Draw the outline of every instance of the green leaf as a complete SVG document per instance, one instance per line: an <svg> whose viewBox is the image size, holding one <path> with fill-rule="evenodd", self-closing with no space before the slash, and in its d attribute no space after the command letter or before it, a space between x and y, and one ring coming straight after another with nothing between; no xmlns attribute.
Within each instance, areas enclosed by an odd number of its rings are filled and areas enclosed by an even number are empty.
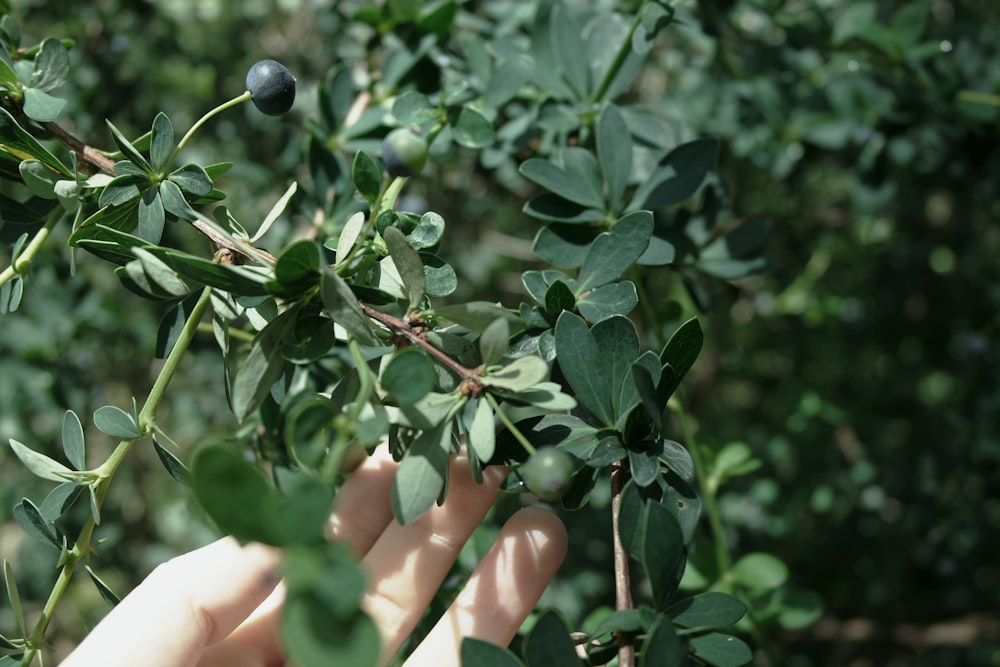
<svg viewBox="0 0 1000 667"><path fill-rule="evenodd" d="M172 250L149 249L165 261L182 276L196 283L214 287L239 296L262 296L268 294L265 284L267 279L264 274L248 266L237 266L219 263L203 258Z"/></svg>
<svg viewBox="0 0 1000 667"><path fill-rule="evenodd" d="M749 663L753 658L752 652L743 641L735 637L720 633L709 633L709 634L692 637L690 641L691 649L694 655L707 663L716 667L738 667Z"/></svg>
<svg viewBox="0 0 1000 667"><path fill-rule="evenodd" d="M48 522L53 523L63 516L73 504L79 496L86 484L75 482L65 482L56 486L46 497L39 508L39 512Z"/></svg>
<svg viewBox="0 0 1000 667"><path fill-rule="evenodd" d="M115 606L122 600L92 569L88 564L85 568L91 580L97 588L102 599L111 606Z"/></svg>
<svg viewBox="0 0 1000 667"><path fill-rule="evenodd" d="M639 667L661 667L669 665L684 665L687 655L687 649L686 642L678 636L670 620L662 616L658 616L656 621L650 629L640 648Z"/></svg>
<svg viewBox="0 0 1000 667"><path fill-rule="evenodd" d="M652 234L653 226L653 217L649 211L638 211L626 215L617 221L609 231L598 236L591 245L579 273L576 288L577 296L586 291L613 281L634 264L647 248Z"/></svg>
<svg viewBox="0 0 1000 667"><path fill-rule="evenodd" d="M424 289L427 296L434 297L442 297L451 295L457 288L458 284L454 268L438 256L428 252L423 251L418 254L422 262L425 279L425 285Z"/></svg>
<svg viewBox="0 0 1000 667"><path fill-rule="evenodd" d="M603 200L577 178L567 173L564 169L549 161L541 158L532 158L521 164L519 171L523 176L562 198L586 208L603 209Z"/></svg>
<svg viewBox="0 0 1000 667"><path fill-rule="evenodd" d="M715 170L719 152L719 142L715 139L702 139L683 144L675 148L662 159L647 179L636 189L629 206L630 210L643 209L655 210L673 206L682 202L695 193L702 185L709 174Z"/></svg>
<svg viewBox="0 0 1000 667"><path fill-rule="evenodd" d="M434 315L474 331L482 332L497 318L507 319L509 328L512 334L523 330L524 325L516 313L498 304L480 301L473 301L465 303L435 307Z"/></svg>
<svg viewBox="0 0 1000 667"><path fill-rule="evenodd" d="M143 273L150 283L161 290L166 295L172 297L182 297L189 294L192 290L174 269L150 252L140 247L133 247L132 251L135 255Z"/></svg>
<svg viewBox="0 0 1000 667"><path fill-rule="evenodd" d="M184 191L197 196L208 196L212 191L212 178L204 168L197 164L193 163L189 163L180 167L169 174L169 180L175 184ZM170 167L166 164L164 168Z"/></svg>
<svg viewBox="0 0 1000 667"><path fill-rule="evenodd" d="M24 531L35 538L50 543L58 549L63 548L63 542L56 528L28 498L23 498L21 502L15 506L13 513L15 519Z"/></svg>
<svg viewBox="0 0 1000 667"><path fill-rule="evenodd" d="M242 421L259 407L272 386L280 377L284 367L285 361L280 352L287 342L295 321L296 311L289 310L272 320L255 338L246 357L232 382L231 395L232 409L238 420Z"/></svg>
<svg viewBox="0 0 1000 667"><path fill-rule="evenodd" d="M353 214L346 222L339 236L336 247L336 261L337 265L341 265L349 256L351 251L356 244L364 225L366 219L364 214L360 211Z"/></svg>
<svg viewBox="0 0 1000 667"><path fill-rule="evenodd" d="M55 188L60 179L59 175L47 167L39 160L23 160L18 166L18 170L25 185L32 194L43 199L56 199Z"/></svg>
<svg viewBox="0 0 1000 667"><path fill-rule="evenodd" d="M165 210L159 194L159 187L155 186L147 189L143 192L138 204L138 226L136 230L136 235L152 244L158 244L162 236L165 220Z"/></svg>
<svg viewBox="0 0 1000 667"><path fill-rule="evenodd" d="M635 285L630 281L622 281L622 282L605 285L592 290L581 297L577 302L576 306L582 316L592 323L597 323L618 315L628 315L638 304L638 296Z"/></svg>
<svg viewBox="0 0 1000 667"><path fill-rule="evenodd" d="M666 486L661 502L676 518L683 534L685 544L690 544L698 525L701 515L702 501L690 484L679 477L675 472L671 471L665 475Z"/></svg>
<svg viewBox="0 0 1000 667"><path fill-rule="evenodd" d="M479 339L479 345L482 363L486 367L492 366L499 363L509 347L510 327L506 319L501 318L493 321L482 333Z"/></svg>
<svg viewBox="0 0 1000 667"><path fill-rule="evenodd" d="M395 475L391 496L392 507L394 515L401 524L411 523L421 517L433 506L444 490L448 474L449 454L451 442L452 422L444 421L431 429L422 432L404 456Z"/></svg>
<svg viewBox="0 0 1000 667"><path fill-rule="evenodd" d="M172 124L165 113L159 112L154 119L152 126L150 149L150 163L155 173L162 174L168 167L173 154L174 144L174 134Z"/></svg>
<svg viewBox="0 0 1000 667"><path fill-rule="evenodd" d="M628 318L616 316L595 324L591 329L591 333L600 352L598 359L601 375L607 384L607 391L610 396L610 406L611 414L616 423L628 413L639 400L632 377L631 367L639 354L639 346L638 335L633 324Z"/></svg>
<svg viewBox="0 0 1000 667"><path fill-rule="evenodd" d="M392 106L392 114L400 126L413 125L420 125L435 120L439 114L439 110L431 106L427 97L416 91L407 91L397 97Z"/></svg>
<svg viewBox="0 0 1000 667"><path fill-rule="evenodd" d="M19 160L30 159L37 159L54 171L58 172L66 178L74 178L73 171L67 168L59 159L40 144L31 134L21 127L7 110L0 106L0 151L13 156Z"/></svg>
<svg viewBox="0 0 1000 667"><path fill-rule="evenodd" d="M17 74L8 61L9 56L6 58L0 55L0 85L10 91L17 91L20 87L20 83Z"/></svg>
<svg viewBox="0 0 1000 667"><path fill-rule="evenodd" d="M695 468L691 455L683 445L671 440L661 440L661 460L684 480L690 482L694 480L695 474Z"/></svg>
<svg viewBox="0 0 1000 667"><path fill-rule="evenodd" d="M529 83L534 64L531 58L524 55L518 54L505 59L497 66L484 90L483 102L487 108L498 109L517 95Z"/></svg>
<svg viewBox="0 0 1000 667"><path fill-rule="evenodd" d="M362 311L357 298L343 279L334 271L327 269L322 271L321 290L323 305L333 320L342 327L361 344L370 346L379 344L372 330L370 320Z"/></svg>
<svg viewBox="0 0 1000 667"><path fill-rule="evenodd" d="M654 483L659 477L660 467L660 462L655 452L651 453L647 451L639 451L628 449L629 468L636 484L641 487L647 487Z"/></svg>
<svg viewBox="0 0 1000 667"><path fill-rule="evenodd" d="M487 148L495 143L496 137L491 123L481 112L467 105L462 107L457 118L452 124L453 139L460 145L469 148L478 149Z"/></svg>
<svg viewBox="0 0 1000 667"><path fill-rule="evenodd" d="M683 378L693 365L702 347L704 336L697 318L692 318L683 324L676 330L659 355L662 362L671 366L674 372L666 391L666 396L671 395L676 389Z"/></svg>
<svg viewBox="0 0 1000 667"><path fill-rule="evenodd" d="M597 153L607 190L607 197L609 208L615 210L619 204L628 184L632 163L632 138L623 116L616 106L609 104L604 107L598 120L596 136Z"/></svg>
<svg viewBox="0 0 1000 667"><path fill-rule="evenodd" d="M138 427L131 415L115 406L107 405L96 410L93 415L93 423L101 431L113 437L124 439L135 439L140 437Z"/></svg>
<svg viewBox="0 0 1000 667"><path fill-rule="evenodd" d="M651 611L647 606L642 608L632 608L615 611L603 618L590 634L591 640L597 640L615 632L634 633L639 633L649 628Z"/></svg>
<svg viewBox="0 0 1000 667"><path fill-rule="evenodd" d="M158 458L171 477L176 481L186 486L190 487L191 483L190 472L184 464L175 455L165 448L153 437L153 446Z"/></svg>
<svg viewBox="0 0 1000 667"><path fill-rule="evenodd" d="M3 560L4 578L7 595L16 624L18 631L23 638L28 636L23 609L17 585L10 562L5 558Z"/></svg>
<svg viewBox="0 0 1000 667"><path fill-rule="evenodd" d="M424 397L433 389L436 377L434 367L427 354L416 348L404 348L392 357L382 374L381 381L383 388L387 391L400 403L413 403Z"/></svg>
<svg viewBox="0 0 1000 667"><path fill-rule="evenodd" d="M358 151L355 157L352 169L352 179L357 190L368 202L372 203L377 199L381 189L383 177L382 169L373 157L363 151Z"/></svg>
<svg viewBox="0 0 1000 667"><path fill-rule="evenodd" d="M524 641L523 650L528 667L580 667L580 660L576 653L575 645L569 634L569 630L565 622L557 611L550 609L541 613L535 622Z"/></svg>
<svg viewBox="0 0 1000 667"><path fill-rule="evenodd" d="M745 615L747 608L745 604L735 597L721 592L711 591L681 601L670 606L665 612L672 617L674 624L688 628L721 628L735 624Z"/></svg>
<svg viewBox="0 0 1000 667"><path fill-rule="evenodd" d="M418 253L410 246L402 232L393 226L383 230L383 236L393 262L407 291L410 310L418 309L424 297L426 279L423 264Z"/></svg>
<svg viewBox="0 0 1000 667"><path fill-rule="evenodd" d="M10 439L9 444L14 453L31 473L40 478L58 482L64 482L71 478L73 471L64 465L42 454L31 449L14 439Z"/></svg>
<svg viewBox="0 0 1000 667"><path fill-rule="evenodd" d="M545 293L544 304L545 311L550 315L557 316L564 311L572 311L576 309L577 301L572 289L563 280L556 280L549 285Z"/></svg>
<svg viewBox="0 0 1000 667"><path fill-rule="evenodd" d="M575 268L583 264L591 245L600 232L595 228L574 224L554 223L542 227L537 234L532 245L532 252L545 262L561 268Z"/></svg>
<svg viewBox="0 0 1000 667"><path fill-rule="evenodd" d="M440 242L443 236L445 228L445 221L439 214L432 212L427 212L422 215L416 228L411 232L406 237L411 246L418 250L435 246Z"/></svg>
<svg viewBox="0 0 1000 667"><path fill-rule="evenodd" d="M643 539L640 560L650 586L655 607L659 610L665 609L668 601L678 587L686 561L686 551L681 531L678 522L668 509L657 503L647 503L643 525Z"/></svg>
<svg viewBox="0 0 1000 667"><path fill-rule="evenodd" d="M276 281L280 283L283 293L289 295L298 295L318 283L320 279L321 259L319 246L311 239L301 239L286 248L278 257L274 268Z"/></svg>
<svg viewBox="0 0 1000 667"><path fill-rule="evenodd" d="M30 87L46 91L50 91L63 84L70 69L70 63L67 48L63 45L62 40L50 36L42 42L35 57L33 72L29 83Z"/></svg>
<svg viewBox="0 0 1000 667"><path fill-rule="evenodd" d="M360 611L348 617L334 613L327 604L308 589L290 592L285 601L281 619L281 634L290 660L303 667L322 667L328 665L355 665L359 667L375 667L378 662L381 641L378 628L370 618Z"/></svg>
<svg viewBox="0 0 1000 667"><path fill-rule="evenodd" d="M468 434L468 445L482 463L490 462L495 452L496 442L496 431L494 414L488 400L481 398L476 401L475 413Z"/></svg>
<svg viewBox="0 0 1000 667"><path fill-rule="evenodd" d="M739 585L756 592L762 592L774 590L785 584L788 578L788 569L784 562L770 554L762 552L753 552L743 556L733 565L732 572L734 581Z"/></svg>
<svg viewBox="0 0 1000 667"><path fill-rule="evenodd" d="M116 177L104 187L99 198L99 207L116 207L132 202L140 196L138 185L146 183L145 177L132 174L124 174Z"/></svg>
<svg viewBox="0 0 1000 667"><path fill-rule="evenodd" d="M520 661L514 653L507 649L485 640L470 636L463 637L460 651L462 667L524 667L524 663Z"/></svg>
<svg viewBox="0 0 1000 667"><path fill-rule="evenodd" d="M568 201L557 195L546 193L535 197L525 204L523 208L525 213L538 219L567 224L601 223L605 221L606 215L600 208L581 206Z"/></svg>
<svg viewBox="0 0 1000 667"><path fill-rule="evenodd" d="M26 116L39 123L50 122L56 120L68 101L51 95L37 88L26 88L24 92L24 101L23 110Z"/></svg>
<svg viewBox="0 0 1000 667"><path fill-rule="evenodd" d="M150 176L155 175L149 163L146 159L139 151L117 128L109 119L106 122L113 139L115 143L126 159L131 162L137 167Z"/></svg>
<svg viewBox="0 0 1000 667"><path fill-rule="evenodd" d="M565 5L555 5L550 21L551 36L555 57L562 75L579 101L587 100L591 91L591 75L589 59L586 57L587 49L582 33L582 29L577 22L575 17Z"/></svg>
<svg viewBox="0 0 1000 667"><path fill-rule="evenodd" d="M601 359L603 354L583 319L569 312L563 312L557 321L555 332L557 357L560 368L576 395L577 400L585 407L603 424L610 426L614 424L614 414L612 406L612 390L608 379L603 373Z"/></svg>
<svg viewBox="0 0 1000 667"><path fill-rule="evenodd" d="M221 530L242 540L266 541L267 537L261 524L261 513L264 502L269 493L269 488L264 475L233 448L220 444L207 446L200 449L193 462L191 480L195 497L201 506Z"/></svg>
<svg viewBox="0 0 1000 667"><path fill-rule="evenodd" d="M504 389L515 392L523 391L546 379L549 373L548 364L538 356L525 356L518 358L500 370L489 373L481 378L481 382L486 386Z"/></svg>
<svg viewBox="0 0 1000 667"><path fill-rule="evenodd" d="M644 538L646 502L641 493L643 493L633 480L629 480L621 492L618 516L618 534L624 550L629 556L638 559L641 554L642 544Z"/></svg>
<svg viewBox="0 0 1000 667"><path fill-rule="evenodd" d="M86 469L84 433L81 423L76 413L71 410L67 410L64 415L61 434L63 451L71 465L77 470L82 470Z"/></svg>
<svg viewBox="0 0 1000 667"><path fill-rule="evenodd" d="M170 214L181 220L190 220L195 219L197 215L188 203L181 190L175 182L171 180L166 180L161 182L159 187L160 195L160 199L165 212Z"/></svg>

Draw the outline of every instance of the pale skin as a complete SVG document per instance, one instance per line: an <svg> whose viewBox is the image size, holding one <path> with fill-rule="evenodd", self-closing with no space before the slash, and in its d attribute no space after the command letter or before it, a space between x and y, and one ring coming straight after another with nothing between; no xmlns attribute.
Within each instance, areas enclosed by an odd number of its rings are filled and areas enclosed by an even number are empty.
<svg viewBox="0 0 1000 667"><path fill-rule="evenodd" d="M281 551L259 544L239 545L233 538L225 538L159 566L101 622L63 663L64 667L130 667L139 663L152 667L277 667L286 665L277 629L284 591L278 579ZM393 519L389 499L395 464L386 456L374 455L349 478L337 498L328 529L329 537L345 541L357 551L370 583L362 604L382 633L381 665L389 662L416 626L468 537L495 501L505 470L487 468L484 485L475 484L465 459L457 456L451 465L448 499L415 522L402 526ZM450 608L405 663L406 667L460 667L459 649L463 636L474 636L507 646L566 556L566 530L555 514L539 508L524 508L509 520Z"/></svg>

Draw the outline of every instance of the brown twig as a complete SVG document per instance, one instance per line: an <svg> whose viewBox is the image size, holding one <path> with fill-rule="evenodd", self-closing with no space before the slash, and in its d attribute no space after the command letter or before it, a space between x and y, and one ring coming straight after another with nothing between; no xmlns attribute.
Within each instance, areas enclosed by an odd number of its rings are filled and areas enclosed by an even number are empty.
<svg viewBox="0 0 1000 667"><path fill-rule="evenodd" d="M613 536L615 585L616 595L616 610L624 610L633 608L631 592L628 558L620 539L619 530L619 513L621 502L621 494L627 480L627 473L622 462L618 461L612 464L611 473L611 483L612 497L611 501ZM619 667L634 667L635 661L635 648L630 637L618 632L619 651Z"/></svg>
<svg viewBox="0 0 1000 667"><path fill-rule="evenodd" d="M465 367L434 346L412 325L406 321L378 310L364 303L360 303L362 311L369 317L384 325L396 334L402 336L415 345L419 346L443 365L457 375L463 383L469 386L469 393L476 394L483 388L478 370Z"/></svg>
<svg viewBox="0 0 1000 667"><path fill-rule="evenodd" d="M112 176L115 176L114 167L115 161L100 151L86 144L54 122L44 122L39 125L76 154L83 163L91 168L84 171L98 170Z"/></svg>
<svg viewBox="0 0 1000 667"><path fill-rule="evenodd" d="M100 151L88 145L54 122L45 122L40 124L42 128L75 153L84 164L91 168L85 171L97 170L112 176L116 176L114 168L115 161ZM194 219L187 222L204 235L220 250L228 251L235 256L274 265L276 259L266 251L244 244L238 243L202 220Z"/></svg>

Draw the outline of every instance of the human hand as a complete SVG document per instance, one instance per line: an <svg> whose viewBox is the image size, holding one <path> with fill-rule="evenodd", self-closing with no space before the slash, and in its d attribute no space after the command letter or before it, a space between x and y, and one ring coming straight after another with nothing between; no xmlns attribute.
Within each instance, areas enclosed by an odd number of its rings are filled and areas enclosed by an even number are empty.
<svg viewBox="0 0 1000 667"><path fill-rule="evenodd" d="M273 667L284 665L278 628L284 591L278 580L281 551L259 544L239 545L234 539L226 538L160 565L95 628L79 647L62 663L63 667L131 667L138 664L150 667ZM416 626L464 544L497 497L503 471L489 467L483 485L474 483L465 458L456 457L451 464L448 500L411 524L399 525L393 518L389 501L395 465L387 456L375 455L358 468L339 492L328 530L330 537L347 541L359 553L370 584L362 605L382 632L382 665L390 660ZM511 518L450 608L405 663L409 667L460 665L459 651L463 636L472 636L507 645L537 601L565 555L567 539L564 526L554 514L537 508L526 508Z"/></svg>

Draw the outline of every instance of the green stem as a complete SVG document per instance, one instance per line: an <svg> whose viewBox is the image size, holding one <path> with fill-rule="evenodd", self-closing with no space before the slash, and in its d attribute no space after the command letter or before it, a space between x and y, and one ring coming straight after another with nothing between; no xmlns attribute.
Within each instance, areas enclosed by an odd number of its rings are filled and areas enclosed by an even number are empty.
<svg viewBox="0 0 1000 667"><path fill-rule="evenodd" d="M31 263L46 241L54 227L62 217L64 211L61 206L57 206L47 219L44 226L38 230L26 247L14 258L9 266L0 273L0 285L4 285L18 275L22 275L26 273Z"/></svg>
<svg viewBox="0 0 1000 667"><path fill-rule="evenodd" d="M632 51L633 36L641 23L642 12L649 0L646 0L640 5L627 37L621 45L612 62L608 68L594 93L591 97L592 102L600 102L607 92L617 75L620 69Z"/></svg>
<svg viewBox="0 0 1000 667"><path fill-rule="evenodd" d="M504 412L496 399L493 395L486 393L485 396L503 424L511 433L522 446L529 455L535 455L536 449Z"/></svg>
<svg viewBox="0 0 1000 667"><path fill-rule="evenodd" d="M381 190L371 206L371 222L373 226L376 224L378 217L383 211L392 209L395 205L401 191L407 180L406 176L391 177L383 183Z"/></svg>
<svg viewBox="0 0 1000 667"><path fill-rule="evenodd" d="M710 481L707 474L707 466L689 422L685 410L676 397L670 402L677 417L679 425L695 468L696 476L701 486L703 495L703 506L708 518L713 537L713 544L720 581L722 581L728 592L732 593L731 569L732 565L726 542L716 496L718 486Z"/></svg>
<svg viewBox="0 0 1000 667"><path fill-rule="evenodd" d="M252 99L252 95L249 90L219 105L208 112L199 119L187 132L179 142L167 164L172 165L177 156L195 133L203 124L216 115L227 109Z"/></svg>
<svg viewBox="0 0 1000 667"><path fill-rule="evenodd" d="M22 660L21 667L29 667L43 644L46 630L53 617L56 608L68 587L77 565L91 553L91 540L96 524L93 513L85 521L76 540L63 559L62 568L30 636L26 642L28 647ZM163 365L139 415L139 430L143 438L155 429L153 417L164 395L165 390L196 332L198 324L210 302L211 288L206 287ZM95 491L97 507L101 507L110 486L111 481L131 447L139 438L121 441L105 462L93 471L99 475Z"/></svg>

